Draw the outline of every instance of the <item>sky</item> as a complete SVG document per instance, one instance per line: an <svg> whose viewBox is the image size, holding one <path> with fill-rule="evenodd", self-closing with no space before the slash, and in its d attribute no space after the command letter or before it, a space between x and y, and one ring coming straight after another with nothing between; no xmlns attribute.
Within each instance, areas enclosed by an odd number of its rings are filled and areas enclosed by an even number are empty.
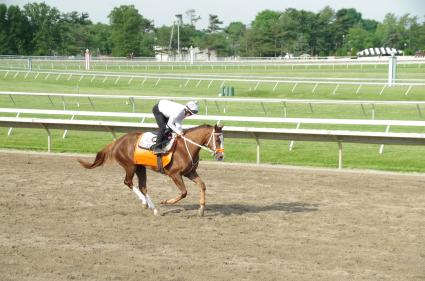
<svg viewBox="0 0 425 281"><path fill-rule="evenodd" d="M0 0L0 3L4 3L7 5L18 5L22 8L26 3L33 2L44 2L50 6L54 6L62 12L69 12L73 11L82 12L88 12L91 20L95 22L109 23L108 15L114 7L122 5L133 5L138 9L139 13L149 20L153 20L155 26L170 25L173 23L176 14L183 14L183 21L188 22L185 12L190 9L194 9L197 15L201 16L201 20L195 25L199 29L203 29L207 27L209 14L216 14L223 23L223 27L234 21L240 21L246 24L250 24L255 18L258 12L267 9L278 11L283 11L288 8L302 9L316 13L326 6L329 6L335 10L343 8L353 8L362 13L363 19L373 19L381 22L387 13L393 13L397 16L401 16L408 13L418 17L420 22L425 22L425 0L387 0L383 1L357 0L272 0L211 0L207 1L203 0L159 0L155 1L149 0L136 0L132 1L120 0L104 0L100 1L80 0L46 0L42 1L34 0Z"/></svg>

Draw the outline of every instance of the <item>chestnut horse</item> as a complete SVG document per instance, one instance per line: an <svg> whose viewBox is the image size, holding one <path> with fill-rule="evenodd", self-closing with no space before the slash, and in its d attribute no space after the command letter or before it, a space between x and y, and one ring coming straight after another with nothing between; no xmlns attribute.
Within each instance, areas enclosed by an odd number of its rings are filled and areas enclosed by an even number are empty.
<svg viewBox="0 0 425 281"><path fill-rule="evenodd" d="M161 204L174 204L186 197L187 191L182 176L185 176L197 184L200 188L200 202L199 215L203 217L205 208L205 194L206 188L205 184L196 171L199 163L199 153L201 149L205 149L213 153L216 160L224 160L224 148L222 126L201 125L184 131L183 136L177 138L174 146L174 150L171 162L164 169L164 173L170 177L180 190L180 194L176 197L161 202ZM142 132L133 132L125 135L107 146L97 153L96 157L93 163L86 162L78 158L78 160L82 166L88 169L92 169L101 166L108 160L114 160L123 167L126 173L124 183L126 185L136 193L138 197L142 200L144 207L149 207L155 214L159 214L147 192L146 177L146 167L142 165L136 165L133 159L134 151L140 136ZM139 188L133 186L133 179L135 173L138 178Z"/></svg>

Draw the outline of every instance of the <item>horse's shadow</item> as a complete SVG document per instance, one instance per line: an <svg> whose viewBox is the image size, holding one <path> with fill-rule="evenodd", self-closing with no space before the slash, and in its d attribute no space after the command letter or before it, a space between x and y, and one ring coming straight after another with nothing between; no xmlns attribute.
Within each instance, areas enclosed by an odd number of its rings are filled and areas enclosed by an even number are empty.
<svg viewBox="0 0 425 281"><path fill-rule="evenodd" d="M226 216L233 215L253 214L267 212L277 212L292 213L311 212L319 210L318 204L312 204L300 202L291 202L287 203L273 203L275 204L260 206L262 205L244 204L237 203L225 204L206 204L206 212L210 215L221 214ZM192 204L190 205L180 205L178 209L173 209L165 210L164 214L171 213L179 213L183 211L191 211L199 209L199 205Z"/></svg>

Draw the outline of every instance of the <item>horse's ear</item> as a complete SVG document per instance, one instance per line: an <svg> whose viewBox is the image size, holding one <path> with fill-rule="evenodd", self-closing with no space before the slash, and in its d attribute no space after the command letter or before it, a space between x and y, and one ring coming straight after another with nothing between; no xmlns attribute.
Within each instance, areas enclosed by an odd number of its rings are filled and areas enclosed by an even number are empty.
<svg viewBox="0 0 425 281"><path fill-rule="evenodd" d="M220 119L214 127L215 127L215 130L220 130L221 132L221 128L222 129L224 125L220 125L221 120Z"/></svg>

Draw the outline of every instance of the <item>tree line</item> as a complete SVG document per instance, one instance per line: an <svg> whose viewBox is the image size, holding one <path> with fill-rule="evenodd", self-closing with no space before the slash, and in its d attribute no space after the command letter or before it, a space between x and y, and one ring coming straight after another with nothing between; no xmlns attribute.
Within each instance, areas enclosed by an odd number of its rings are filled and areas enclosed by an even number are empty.
<svg viewBox="0 0 425 281"><path fill-rule="evenodd" d="M387 14L382 22L369 19L363 19L362 14L354 8L335 10L327 6L317 13L289 8L284 11L265 10L258 13L249 26L241 22L232 22L225 27L217 15L209 15L209 26L202 30L196 28L196 22L200 19L195 10L186 10L185 22L182 15L175 25L155 27L152 21L143 17L133 5L123 5L115 8L108 14L109 24L93 23L88 14L75 12L63 13L56 8L43 3L29 3L22 7L11 5L0 4L0 55L82 55L86 48L90 49L94 55L131 56L154 56L155 48L164 52L176 52L178 43L183 51L191 46L209 50L215 50L219 56L275 57L291 54L295 55L308 54L314 56L345 55L354 55L360 50L371 47L389 47L404 50L406 54L413 54L417 51L425 49L425 22L419 22L418 18L408 14L398 17L391 13ZM177 43L176 28L177 23L181 40Z"/></svg>

